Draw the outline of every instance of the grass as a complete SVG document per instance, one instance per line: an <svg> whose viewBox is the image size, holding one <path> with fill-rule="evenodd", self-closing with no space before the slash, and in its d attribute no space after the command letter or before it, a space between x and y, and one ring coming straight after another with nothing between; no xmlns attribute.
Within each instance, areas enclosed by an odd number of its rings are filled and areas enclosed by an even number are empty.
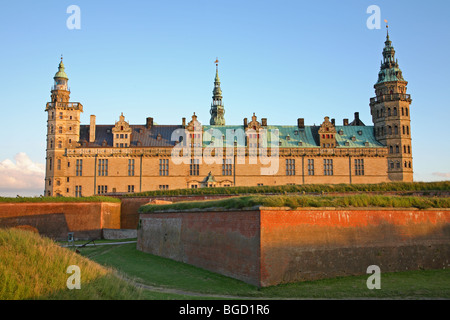
<svg viewBox="0 0 450 320"><path fill-rule="evenodd" d="M102 266L68 249L62 248L50 239L42 237L35 233L17 229L0 229L0 300L32 300L36 299L63 300L69 299L82 300L125 300L183 298L182 296L137 289L121 278L113 269ZM66 285L69 274L65 272L70 264L79 266L81 273L81 289L69 290Z"/></svg>
<svg viewBox="0 0 450 320"><path fill-rule="evenodd" d="M129 194L122 195L121 197L138 197L161 196L194 195L231 195L254 194L271 194L298 193L312 193L357 192L420 192L443 191L450 191L450 181L443 181L441 182L397 182L373 184L321 184L299 185L270 186L236 187L201 188L197 189L188 189L160 190Z"/></svg>
<svg viewBox="0 0 450 320"><path fill-rule="evenodd" d="M235 197L218 200L177 202L177 203L161 205L154 205L150 204L142 206L139 210L140 213L148 213L169 210L186 210L216 208L231 209L238 209L249 208L257 206L272 207L287 207L291 208L306 207L335 207L339 208L346 207L378 207L401 208L417 208L421 209L432 208L450 208L450 198L426 197L422 197L390 196L358 194L359 195L333 196L310 196L288 195L279 195L265 196L259 195L253 196Z"/></svg>
<svg viewBox="0 0 450 320"><path fill-rule="evenodd" d="M79 197L42 197L44 196L36 197L24 197L18 196L14 198L12 197L0 197L0 203L20 203L31 202L35 203L40 202L44 203L49 202L121 202L121 200L117 198L104 196Z"/></svg>
<svg viewBox="0 0 450 320"><path fill-rule="evenodd" d="M343 277L313 281L293 283L263 288L258 288L240 281L179 262L138 251L135 244L124 244L110 247L93 247L81 249L81 254L103 265L114 268L144 284L193 292L202 294L229 295L245 298L265 298L270 299L298 298L339 299L357 298L394 299L450 298L450 270L423 270L381 274L381 290L369 290L365 284L369 275Z"/></svg>

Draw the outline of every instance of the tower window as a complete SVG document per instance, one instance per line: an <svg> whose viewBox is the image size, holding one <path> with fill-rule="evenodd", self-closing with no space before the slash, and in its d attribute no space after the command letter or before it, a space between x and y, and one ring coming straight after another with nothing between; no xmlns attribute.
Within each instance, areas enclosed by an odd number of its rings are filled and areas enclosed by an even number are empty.
<svg viewBox="0 0 450 320"><path fill-rule="evenodd" d="M331 159L325 159L323 160L324 168L324 175L331 176L333 175L333 160Z"/></svg>
<svg viewBox="0 0 450 320"><path fill-rule="evenodd" d="M59 114L59 119L63 119L63 114L61 111ZM61 101L62 103L62 98Z"/></svg>
<svg viewBox="0 0 450 320"><path fill-rule="evenodd" d="M355 175L359 176L363 176L364 174L364 159L356 159L354 160L355 166Z"/></svg>
<svg viewBox="0 0 450 320"><path fill-rule="evenodd" d="M411 149L409 145L407 148L408 152L409 155L411 153Z"/></svg>
<svg viewBox="0 0 450 320"><path fill-rule="evenodd" d="M135 174L135 160L133 159L129 159L128 164L128 176L134 176Z"/></svg>
<svg viewBox="0 0 450 320"><path fill-rule="evenodd" d="M63 128L61 127L59 127L59 133L62 134L62 132Z"/></svg>
<svg viewBox="0 0 450 320"><path fill-rule="evenodd" d="M287 159L285 160L286 164L286 175L289 176L294 176L295 174L295 159Z"/></svg>
<svg viewBox="0 0 450 320"><path fill-rule="evenodd" d="M393 154L393 146L390 146L389 149L389 153L392 154Z"/></svg>
<svg viewBox="0 0 450 320"><path fill-rule="evenodd" d="M232 174L232 159L223 159L222 170L222 175L227 176L231 176Z"/></svg>
<svg viewBox="0 0 450 320"><path fill-rule="evenodd" d="M406 126L406 134L409 135L409 126Z"/></svg>
<svg viewBox="0 0 450 320"><path fill-rule="evenodd" d="M78 185L79 186L75 186L75 197L82 197L82 186Z"/></svg>
<svg viewBox="0 0 450 320"><path fill-rule="evenodd" d="M193 176L198 176L199 174L199 159L191 159L190 162L190 175Z"/></svg>
<svg viewBox="0 0 450 320"><path fill-rule="evenodd" d="M408 116L408 108L405 108L405 115Z"/></svg>
<svg viewBox="0 0 450 320"><path fill-rule="evenodd" d="M393 115L396 116L397 116L397 109L395 106L393 110Z"/></svg>
<svg viewBox="0 0 450 320"><path fill-rule="evenodd" d="M397 135L398 135L398 126L395 126L394 129L394 134Z"/></svg>
<svg viewBox="0 0 450 320"><path fill-rule="evenodd" d="M76 176L82 176L82 172L83 160L81 159L77 159L76 162Z"/></svg>
<svg viewBox="0 0 450 320"><path fill-rule="evenodd" d="M98 176L108 176L108 159L101 159L99 160L98 171Z"/></svg>
<svg viewBox="0 0 450 320"><path fill-rule="evenodd" d="M399 146L397 144L396 149L396 153L399 153Z"/></svg>
<svg viewBox="0 0 450 320"><path fill-rule="evenodd" d="M159 175L162 176L168 176L169 174L169 159L160 159L159 162Z"/></svg>
<svg viewBox="0 0 450 320"><path fill-rule="evenodd" d="M313 176L314 176L314 159L308 159L308 175Z"/></svg>

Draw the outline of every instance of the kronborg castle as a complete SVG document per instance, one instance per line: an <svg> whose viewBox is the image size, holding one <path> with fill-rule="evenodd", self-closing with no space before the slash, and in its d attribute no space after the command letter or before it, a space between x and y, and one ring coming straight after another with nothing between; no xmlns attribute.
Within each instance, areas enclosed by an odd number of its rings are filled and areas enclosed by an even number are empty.
<svg viewBox="0 0 450 320"><path fill-rule="evenodd" d="M258 119L254 113L237 125L225 124L225 112L217 65L210 113L211 117L209 125L201 124L194 113L188 121L184 118L172 125L157 125L150 116L145 119L144 124L130 125L122 113L114 125L96 125L96 116L90 115L90 124L80 125L80 116L84 106L78 102L70 102L68 79L62 59L51 91L51 102L47 103L45 110L48 114L45 189L45 196L87 196L110 193L128 193L164 189L240 186L337 183L376 183L394 181L413 181L410 116L411 97L407 92L407 85L395 57L395 51L388 34L382 54L383 58L375 87L375 97L369 99L373 125L365 125L359 118L358 111L352 121L345 119L339 124L326 116L320 126L306 126L302 117L291 125L273 125L268 118ZM276 167L271 171L264 173L264 169ZM264 158L260 156L263 150L268 155ZM207 159L203 155L208 152L212 156Z"/></svg>

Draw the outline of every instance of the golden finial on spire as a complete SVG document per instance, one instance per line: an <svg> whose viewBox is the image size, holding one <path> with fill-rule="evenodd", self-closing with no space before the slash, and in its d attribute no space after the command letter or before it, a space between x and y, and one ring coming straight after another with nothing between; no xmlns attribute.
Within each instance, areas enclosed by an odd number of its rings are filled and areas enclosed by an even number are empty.
<svg viewBox="0 0 450 320"><path fill-rule="evenodd" d="M216 59L214 63L215 63L217 68L219 61L217 57L216 58Z"/></svg>

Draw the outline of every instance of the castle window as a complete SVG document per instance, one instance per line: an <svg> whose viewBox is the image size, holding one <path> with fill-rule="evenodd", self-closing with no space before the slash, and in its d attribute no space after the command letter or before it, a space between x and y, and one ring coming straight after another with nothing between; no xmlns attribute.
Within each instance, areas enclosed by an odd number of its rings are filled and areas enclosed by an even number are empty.
<svg viewBox="0 0 450 320"><path fill-rule="evenodd" d="M134 185L128 185L128 193L134 193Z"/></svg>
<svg viewBox="0 0 450 320"><path fill-rule="evenodd" d="M388 128L388 134L391 135L392 135L392 128L390 125Z"/></svg>
<svg viewBox="0 0 450 320"><path fill-rule="evenodd" d="M159 189L162 190L168 190L169 188L169 186L167 185L159 185Z"/></svg>
<svg viewBox="0 0 450 320"><path fill-rule="evenodd" d="M82 197L82 186L78 185L79 186L75 186L75 197Z"/></svg>
<svg viewBox="0 0 450 320"><path fill-rule="evenodd" d="M389 163L389 167L392 169L394 169L394 162L390 161Z"/></svg>
<svg viewBox="0 0 450 320"><path fill-rule="evenodd" d="M133 159L129 159L128 164L128 176L134 176L135 174L135 160Z"/></svg>
<svg viewBox="0 0 450 320"><path fill-rule="evenodd" d="M53 140L50 140L50 148L53 148Z"/></svg>
<svg viewBox="0 0 450 320"><path fill-rule="evenodd" d="M393 110L393 115L396 116L397 116L397 109L395 106Z"/></svg>
<svg viewBox="0 0 450 320"><path fill-rule="evenodd" d="M398 133L398 126L395 126L394 129L394 134L397 135Z"/></svg>
<svg viewBox="0 0 450 320"><path fill-rule="evenodd" d="M52 112L51 114L51 118L53 121L54 117L54 112Z"/></svg>
<svg viewBox="0 0 450 320"><path fill-rule="evenodd" d="M190 175L193 176L198 176L199 174L199 159L191 159L190 162Z"/></svg>
<svg viewBox="0 0 450 320"><path fill-rule="evenodd" d="M388 116L391 116L391 110L392 109L388 108Z"/></svg>
<svg viewBox="0 0 450 320"><path fill-rule="evenodd" d="M286 175L289 176L294 176L295 174L295 159L287 159L285 160L286 164Z"/></svg>
<svg viewBox="0 0 450 320"><path fill-rule="evenodd" d="M59 127L59 133L62 134L62 127Z"/></svg>
<svg viewBox="0 0 450 320"><path fill-rule="evenodd" d="M53 127L51 124L50 129L50 133L53 134Z"/></svg>
<svg viewBox="0 0 450 320"><path fill-rule="evenodd" d="M108 186L106 185L98 185L98 194L106 194L108 191Z"/></svg>
<svg viewBox="0 0 450 320"><path fill-rule="evenodd" d="M405 126L402 126L402 131L404 135L405 133Z"/></svg>
<svg viewBox="0 0 450 320"><path fill-rule="evenodd" d="M331 176L333 175L333 160L331 159L325 159L323 160L324 168L324 175Z"/></svg>
<svg viewBox="0 0 450 320"><path fill-rule="evenodd" d="M222 170L222 175L227 176L231 176L232 174L232 159L223 159Z"/></svg>
<svg viewBox="0 0 450 320"><path fill-rule="evenodd" d="M122 144L124 143L120 143L120 148L123 148L124 145Z"/></svg>
<svg viewBox="0 0 450 320"><path fill-rule="evenodd" d="M408 116L408 109L406 106L405 111L405 115Z"/></svg>
<svg viewBox="0 0 450 320"><path fill-rule="evenodd" d="M396 153L399 153L399 146L397 144L396 149Z"/></svg>
<svg viewBox="0 0 450 320"><path fill-rule="evenodd" d="M59 114L59 119L63 119L63 114L61 111Z"/></svg>
<svg viewBox="0 0 450 320"><path fill-rule="evenodd" d="M392 154L393 154L393 146L390 146L389 149L389 153Z"/></svg>
<svg viewBox="0 0 450 320"><path fill-rule="evenodd" d="M168 176L169 174L169 159L160 159L159 162L159 175L162 176Z"/></svg>
<svg viewBox="0 0 450 320"><path fill-rule="evenodd" d="M73 142L71 141L73 140L69 139L69 143Z"/></svg>
<svg viewBox="0 0 450 320"><path fill-rule="evenodd" d="M407 162L405 160L404 165L404 167L407 168Z"/></svg>
<svg viewBox="0 0 450 320"><path fill-rule="evenodd" d="M57 162L57 170L61 170L61 159L58 159Z"/></svg>
<svg viewBox="0 0 450 320"><path fill-rule="evenodd" d="M82 176L82 172L83 160L81 159L77 159L76 162L76 176Z"/></svg>
<svg viewBox="0 0 450 320"><path fill-rule="evenodd" d="M411 149L409 145L407 148L408 152L409 155L411 153Z"/></svg>
<svg viewBox="0 0 450 320"><path fill-rule="evenodd" d="M58 148L62 148L62 142L60 141L58 141Z"/></svg>
<svg viewBox="0 0 450 320"><path fill-rule="evenodd" d="M49 179L48 184L50 187L51 185L51 179Z"/></svg>
<svg viewBox="0 0 450 320"><path fill-rule="evenodd" d="M409 164L409 168L413 167L412 166L410 161Z"/></svg>
<svg viewBox="0 0 450 320"><path fill-rule="evenodd" d="M400 162L397 161L396 164L397 169L400 169Z"/></svg>
<svg viewBox="0 0 450 320"><path fill-rule="evenodd" d="M308 175L313 176L314 176L314 159L308 159Z"/></svg>
<svg viewBox="0 0 450 320"><path fill-rule="evenodd" d="M198 185L191 185L192 190L193 189L197 189L198 187Z"/></svg>
<svg viewBox="0 0 450 320"><path fill-rule="evenodd" d="M99 160L98 171L98 176L108 176L108 159L101 159Z"/></svg>
<svg viewBox="0 0 450 320"><path fill-rule="evenodd" d="M406 145L404 145L403 148L404 149L403 152L406 153Z"/></svg>
<svg viewBox="0 0 450 320"><path fill-rule="evenodd" d="M402 116L404 116L404 108L402 108Z"/></svg>
<svg viewBox="0 0 450 320"><path fill-rule="evenodd" d="M406 134L409 135L409 126L406 126Z"/></svg>

